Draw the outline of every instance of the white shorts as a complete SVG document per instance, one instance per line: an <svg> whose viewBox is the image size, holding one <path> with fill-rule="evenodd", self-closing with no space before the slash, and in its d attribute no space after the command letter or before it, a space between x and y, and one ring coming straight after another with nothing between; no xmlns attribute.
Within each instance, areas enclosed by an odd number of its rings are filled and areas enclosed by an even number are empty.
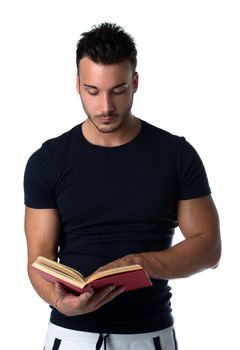
<svg viewBox="0 0 240 350"><path fill-rule="evenodd" d="M60 327L50 323L48 329L45 340L45 345L44 350L111 350L177 350L177 345L174 328L170 327L156 332L133 334L100 334L87 332L77 331Z"/></svg>

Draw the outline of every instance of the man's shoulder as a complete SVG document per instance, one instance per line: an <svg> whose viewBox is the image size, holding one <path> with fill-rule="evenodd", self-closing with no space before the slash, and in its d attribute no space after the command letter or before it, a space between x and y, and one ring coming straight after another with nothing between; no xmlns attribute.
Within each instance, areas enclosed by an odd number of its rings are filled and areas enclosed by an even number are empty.
<svg viewBox="0 0 240 350"><path fill-rule="evenodd" d="M149 123L145 121L143 121L145 128L147 131L147 133L148 137L152 139L153 141L158 142L163 144L172 145L177 145L182 144L185 140L186 139L182 136L177 135L170 132L154 125Z"/></svg>
<svg viewBox="0 0 240 350"><path fill-rule="evenodd" d="M70 146L74 140L76 134L77 128L81 127L78 125L76 126L75 126L69 130L55 137L49 139L45 141L42 145L43 148L47 148L51 151L54 152L59 150L60 149L66 149L66 147Z"/></svg>
<svg viewBox="0 0 240 350"><path fill-rule="evenodd" d="M78 124L77 126L75 126L71 129L55 137L48 139L42 143L42 145L31 155L30 159L38 162L41 161L45 161L49 162L53 161L64 160L64 158L68 158L68 156L71 152L74 147L74 143L76 142L77 130L79 126Z"/></svg>

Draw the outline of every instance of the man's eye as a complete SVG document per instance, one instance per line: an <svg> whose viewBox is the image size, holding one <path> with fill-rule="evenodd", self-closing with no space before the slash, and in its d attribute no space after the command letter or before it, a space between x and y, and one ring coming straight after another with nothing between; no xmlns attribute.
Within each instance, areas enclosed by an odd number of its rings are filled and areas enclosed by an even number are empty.
<svg viewBox="0 0 240 350"><path fill-rule="evenodd" d="M126 90L126 88L118 88L120 89L115 89L114 92L116 94L121 94L125 92Z"/></svg>
<svg viewBox="0 0 240 350"><path fill-rule="evenodd" d="M97 95L98 93L98 91L94 90L88 90L88 93L93 96Z"/></svg>

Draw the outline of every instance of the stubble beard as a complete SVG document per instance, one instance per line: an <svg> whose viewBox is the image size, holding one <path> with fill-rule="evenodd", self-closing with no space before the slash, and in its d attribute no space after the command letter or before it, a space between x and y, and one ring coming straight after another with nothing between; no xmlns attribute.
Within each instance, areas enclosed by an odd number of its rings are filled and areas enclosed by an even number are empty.
<svg viewBox="0 0 240 350"><path fill-rule="evenodd" d="M116 113L112 112L108 113L109 114L104 114L92 116L88 111L82 100L82 105L85 112L89 120L99 132L104 133L113 133L119 130L124 124L132 115L131 111L133 102L133 95L131 101L131 102L124 112L120 115ZM113 117L114 124L113 125L111 121L99 124L96 122L102 117Z"/></svg>

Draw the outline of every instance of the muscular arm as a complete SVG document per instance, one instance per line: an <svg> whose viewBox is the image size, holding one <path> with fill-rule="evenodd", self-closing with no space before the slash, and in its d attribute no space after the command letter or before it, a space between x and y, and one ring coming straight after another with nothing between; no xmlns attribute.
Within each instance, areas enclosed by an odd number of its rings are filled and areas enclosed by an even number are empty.
<svg viewBox="0 0 240 350"><path fill-rule="evenodd" d="M58 309L58 311L68 316L74 316L91 312L99 308L110 301L124 291L121 287L109 286L100 289L96 292L92 291L84 293L78 296L66 291L59 283L55 285L46 281L37 274L34 271L31 266L36 257L40 255L56 260L57 256L59 236L60 235L61 225L57 210L53 209L33 209L26 207L25 216L25 228L28 250L28 271L29 277L34 288L41 298Z"/></svg>
<svg viewBox="0 0 240 350"><path fill-rule="evenodd" d="M136 263L141 264L147 271L152 278L161 279L172 279L176 278L187 277L193 274L208 268L215 267L220 259L221 249L219 222L217 211L210 195L202 198L178 201L178 221L180 229L184 237L183 241L163 251L151 252L145 252L138 254L132 254L114 261L102 268L109 268L121 265Z"/></svg>
<svg viewBox="0 0 240 350"><path fill-rule="evenodd" d="M57 256L58 243L60 231L60 222L58 214L56 209L34 209L26 207L25 212L25 230L27 242L28 252L28 272L30 280L34 288L41 297L49 304L54 305L56 300L55 289L54 285L44 280L34 272L31 266L36 257L40 255L56 260Z"/></svg>
<svg viewBox="0 0 240 350"><path fill-rule="evenodd" d="M220 256L221 248L219 222L217 211L210 195L202 198L180 201L178 204L178 219L179 227L185 239L181 242L170 248L162 252L156 253L143 253L143 260L152 277L156 278L169 279L187 277L193 274L208 268L215 267L218 263Z"/></svg>

